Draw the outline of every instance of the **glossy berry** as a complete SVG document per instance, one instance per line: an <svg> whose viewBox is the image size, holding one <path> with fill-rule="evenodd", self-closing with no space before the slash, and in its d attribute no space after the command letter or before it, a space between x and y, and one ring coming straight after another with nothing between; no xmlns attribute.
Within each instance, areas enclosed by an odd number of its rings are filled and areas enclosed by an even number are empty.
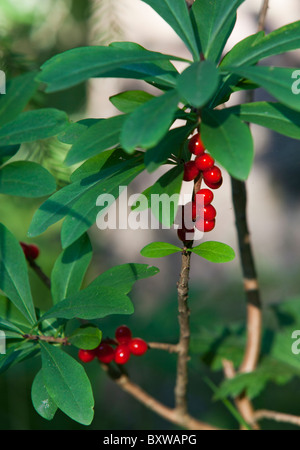
<svg viewBox="0 0 300 450"><path fill-rule="evenodd" d="M212 168L204 171L203 174L204 181L210 183L216 184L217 183L222 179L222 175L221 171L218 167L214 166Z"/></svg>
<svg viewBox="0 0 300 450"><path fill-rule="evenodd" d="M189 141L188 147L190 152L195 155L200 155L204 153L205 149L205 147L201 139L199 134L198 133L194 135Z"/></svg>
<svg viewBox="0 0 300 450"><path fill-rule="evenodd" d="M195 179L198 175L199 174L199 170L196 166L195 161L189 161L184 164L184 173L183 180L186 181L191 181Z"/></svg>
<svg viewBox="0 0 300 450"><path fill-rule="evenodd" d="M96 354L95 350L88 350L80 349L78 353L78 356L81 361L85 363L87 363L93 361L96 355Z"/></svg>
<svg viewBox="0 0 300 450"><path fill-rule="evenodd" d="M115 349L108 344L102 342L98 347L96 350L96 355L100 362L107 364L111 363L114 359L115 355Z"/></svg>
<svg viewBox="0 0 300 450"><path fill-rule="evenodd" d="M204 171L210 169L214 166L215 162L214 158L212 158L209 154L205 153L204 154L197 156L195 160L195 163L197 167L200 171Z"/></svg>
<svg viewBox="0 0 300 450"><path fill-rule="evenodd" d="M132 333L130 329L126 326L124 325L117 328L115 334L116 340L121 344L125 344L129 343L132 337Z"/></svg>
<svg viewBox="0 0 300 450"><path fill-rule="evenodd" d="M204 189L200 189L196 194L196 198L198 194L199 195L202 195L203 197L204 206L206 206L210 204L213 200L214 199L214 195L212 191L208 189L202 188Z"/></svg>
<svg viewBox="0 0 300 450"><path fill-rule="evenodd" d="M115 353L114 360L117 364L122 365L127 363L130 357L131 353L128 345L124 344L119 344L121 345L118 345L115 351Z"/></svg>
<svg viewBox="0 0 300 450"><path fill-rule="evenodd" d="M143 339L139 338L136 338L132 339L129 345L130 352L134 355L136 356L140 356L144 355L147 351L148 350L148 346L146 342Z"/></svg>
<svg viewBox="0 0 300 450"><path fill-rule="evenodd" d="M220 181L216 183L211 183L206 180L204 180L206 185L210 188L212 189L216 189L220 188L223 183L223 178L221 177Z"/></svg>
<svg viewBox="0 0 300 450"><path fill-rule="evenodd" d="M204 220L201 218L197 220L195 225L198 230L204 232L208 232L213 230L215 226L215 219L211 220Z"/></svg>
<svg viewBox="0 0 300 450"><path fill-rule="evenodd" d="M180 241L181 240L183 242L188 242L193 240L194 230L195 229L187 229L184 227L182 228L178 228L177 231L177 235Z"/></svg>
<svg viewBox="0 0 300 450"><path fill-rule="evenodd" d="M179 217L177 217L176 222L178 226L177 233L178 238L183 242L187 242L193 240L194 231L193 216L192 218L193 210L193 206L192 202L190 202L185 205L180 206L178 211Z"/></svg>
<svg viewBox="0 0 300 450"><path fill-rule="evenodd" d="M23 250L26 259L36 260L40 253L39 247L33 244L27 244L23 242L20 242L20 244Z"/></svg>
<svg viewBox="0 0 300 450"><path fill-rule="evenodd" d="M215 219L217 213L216 210L213 205L209 204L211 205L204 206L204 208L198 212L200 217L204 218L205 221L210 221L214 219Z"/></svg>

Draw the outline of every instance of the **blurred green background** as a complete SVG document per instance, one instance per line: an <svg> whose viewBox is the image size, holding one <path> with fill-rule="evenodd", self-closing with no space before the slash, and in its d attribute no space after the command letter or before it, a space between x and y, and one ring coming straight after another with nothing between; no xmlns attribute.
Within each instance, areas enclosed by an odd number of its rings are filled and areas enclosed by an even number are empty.
<svg viewBox="0 0 300 450"><path fill-rule="evenodd" d="M264 149L256 157L254 172L249 181L250 197L250 221L265 309L266 324L273 326L274 318L266 306L299 295L299 252L300 242L298 230L299 216L299 143L271 133L261 135L254 127L255 144ZM125 22L117 21L117 2L83 0L0 0L0 46L1 68L11 77L37 68L52 55L74 47L122 39L126 33ZM176 255L162 260L149 261L162 270L156 279L139 282L132 292L136 313L131 317L112 317L98 322L105 336L113 336L116 327L124 323L131 327L134 335L149 341L176 342L178 335L176 285L180 268L180 257ZM203 328L209 329L217 324L235 324L245 319L245 306L238 257L234 263L218 266L195 258L192 262L190 301L192 333L196 334ZM59 412L51 423L41 419L33 409L30 397L31 384L40 363L38 359L23 362L0 376L0 430L31 429L85 429ZM172 425L158 417L124 393L105 376L97 362L93 362L85 367L92 381L96 403L94 423L88 428L99 430L175 429ZM92 229L90 235L94 249L94 257L85 281L86 285L99 274L110 267L125 262L149 262L140 256L139 251L147 243L155 239L176 242L176 232L159 231L153 236L143 232L101 232ZM189 398L191 414L220 427L238 428L238 424L222 402L213 400L213 393L205 380L206 376L218 385L223 378L221 372L212 372L194 354L190 362L190 383ZM172 406L176 357L152 349L141 359L132 359L127 366L132 379L160 400ZM89 85L81 85L67 91L49 95L39 92L32 101L31 107L54 107L65 110L73 120L90 116L89 104L94 93ZM30 242L26 234L34 212L45 199L29 200L0 195L0 219L21 241ZM30 146L23 146L22 156L43 163L56 177L60 187L68 183L69 169L63 167L62 162L68 149L53 139ZM299 381L295 379L283 387L270 384L264 393L254 401L255 407L273 409L300 415L300 398ZM228 179L226 180L223 196L219 201L218 231L210 236L232 245L237 250ZM48 275L61 250L58 224L33 241L41 247L39 263ZM50 294L33 272L29 272L35 304L41 308L48 308L51 302ZM293 426L264 421L261 425L267 429L293 429ZM101 96L96 100L100 103L99 115L103 114L102 100ZM131 190L141 188L136 181Z"/></svg>

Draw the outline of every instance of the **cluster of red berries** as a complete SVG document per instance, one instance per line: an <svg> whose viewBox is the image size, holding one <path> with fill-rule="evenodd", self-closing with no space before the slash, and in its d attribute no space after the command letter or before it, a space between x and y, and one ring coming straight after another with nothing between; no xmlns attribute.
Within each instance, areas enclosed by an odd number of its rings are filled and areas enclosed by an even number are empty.
<svg viewBox="0 0 300 450"><path fill-rule="evenodd" d="M115 339L117 340L109 339L103 340L97 348L93 350L86 350L80 349L78 353L79 359L85 363L90 362L97 358L101 363L108 364L114 361L117 364L122 365L128 362L131 355L140 356L144 355L148 349L147 343L142 338L133 338L131 330L126 326L124 325L117 328L115 334ZM116 348L112 347L116 345Z"/></svg>
<svg viewBox="0 0 300 450"><path fill-rule="evenodd" d="M27 244L23 242L20 242L20 244L22 248L24 253L27 260L33 260L37 259L40 253L39 247L34 244Z"/></svg>
<svg viewBox="0 0 300 450"><path fill-rule="evenodd" d="M199 132L189 140L188 148L190 152L196 156L195 160L185 163L184 170L184 181L191 181L198 177L202 173L203 180L209 188L200 189L195 195L192 201L182 207L181 216L181 226L177 232L178 237L181 241L186 242L190 240L194 232L195 226L199 231L208 232L213 230L215 226L216 210L212 204L214 194L210 189L218 189L223 184L222 172L215 164L215 160L209 154L205 152L205 147L202 141ZM203 196L203 206L199 209L197 202L197 195ZM186 217L191 218L194 223L187 227L186 224ZM186 237L189 233L189 238Z"/></svg>

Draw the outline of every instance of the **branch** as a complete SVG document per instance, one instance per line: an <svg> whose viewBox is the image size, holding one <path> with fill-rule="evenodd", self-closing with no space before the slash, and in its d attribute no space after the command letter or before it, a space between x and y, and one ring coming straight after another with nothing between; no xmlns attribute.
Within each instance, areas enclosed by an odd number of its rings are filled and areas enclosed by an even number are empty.
<svg viewBox="0 0 300 450"><path fill-rule="evenodd" d="M56 343L64 345L70 345L67 338L56 338L53 336L38 335L24 334L23 337L25 339L36 341L42 341L52 343Z"/></svg>
<svg viewBox="0 0 300 450"><path fill-rule="evenodd" d="M175 391L175 403L177 412L183 416L187 414L187 395L188 373L187 365L189 358L190 326L189 321L190 312L188 306L188 287L190 268L190 264L191 252L187 251L184 249L182 253L181 271L179 281L177 285L178 297L178 304L180 335L178 346L178 352L177 369Z"/></svg>
<svg viewBox="0 0 300 450"><path fill-rule="evenodd" d="M151 349L155 349L162 350L166 351L170 353L178 353L179 351L179 346L177 345L165 343L153 342L148 342L148 347Z"/></svg>
<svg viewBox="0 0 300 450"><path fill-rule="evenodd" d="M33 259L27 258L30 266L35 272L37 275L46 286L49 289L51 289L51 283L50 279L42 270L39 265L37 265L35 261Z"/></svg>
<svg viewBox="0 0 300 450"><path fill-rule="evenodd" d="M263 31L265 27L266 18L269 5L269 0L264 0L260 13L258 21L258 27L257 31Z"/></svg>
<svg viewBox="0 0 300 450"><path fill-rule="evenodd" d="M254 419L258 421L264 419L268 419L273 420L277 422L281 422L290 423L294 425L296 425L300 427L300 417L298 416L267 410L257 410L254 414Z"/></svg>
<svg viewBox="0 0 300 450"><path fill-rule="evenodd" d="M103 364L102 366L112 380L124 391L128 393L146 407L165 419L172 423L190 430L217 430L217 428L196 419L187 414L183 415L179 414L176 409L172 409L162 404L137 385L132 382L127 375L118 373L110 366Z"/></svg>

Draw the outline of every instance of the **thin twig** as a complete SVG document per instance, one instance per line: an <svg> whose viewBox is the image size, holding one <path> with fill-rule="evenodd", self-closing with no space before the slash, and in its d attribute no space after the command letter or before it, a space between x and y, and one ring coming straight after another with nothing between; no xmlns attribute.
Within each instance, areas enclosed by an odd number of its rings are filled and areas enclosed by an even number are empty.
<svg viewBox="0 0 300 450"><path fill-rule="evenodd" d="M273 420L277 422L283 422L288 423L299 426L300 428L300 417L294 415L278 412L267 410L257 410L254 414L254 419L258 421L264 419L268 419Z"/></svg>
<svg viewBox="0 0 300 450"><path fill-rule="evenodd" d="M24 333L23 338L26 339L34 341L42 341L50 343L56 343L64 345L70 345L67 338L56 338L53 336L37 335L25 334Z"/></svg>
<svg viewBox="0 0 300 450"><path fill-rule="evenodd" d="M44 273L39 265L37 265L35 261L29 258L28 257L28 261L30 266L41 280L46 286L49 289L51 289L51 281L49 277Z"/></svg>
<svg viewBox="0 0 300 450"><path fill-rule="evenodd" d="M190 336L190 326L189 321L190 311L188 305L188 299L190 264L191 253L185 249L182 252L181 269L179 281L177 285L178 297L178 310L179 314L178 316L180 331L180 335L178 347L177 373L176 374L175 397L175 402L177 413L183 416L187 414L187 395L188 373L189 348Z"/></svg>
<svg viewBox="0 0 300 450"><path fill-rule="evenodd" d="M265 29L265 25L267 13L269 6L269 0L264 0L259 16L258 22L258 26L257 31L262 31Z"/></svg>
<svg viewBox="0 0 300 450"><path fill-rule="evenodd" d="M165 419L170 422L177 425L190 430L217 430L218 428L198 420L187 414L183 415L179 414L176 409L172 409L164 405L157 400L142 389L142 388L131 381L128 376L118 373L113 367L102 364L102 366L112 380L124 391L128 393L146 407Z"/></svg>
<svg viewBox="0 0 300 450"><path fill-rule="evenodd" d="M177 353L179 352L179 348L178 345L170 344L166 343L152 342L148 342L148 347L151 349L155 349L162 350L166 351L170 353Z"/></svg>

